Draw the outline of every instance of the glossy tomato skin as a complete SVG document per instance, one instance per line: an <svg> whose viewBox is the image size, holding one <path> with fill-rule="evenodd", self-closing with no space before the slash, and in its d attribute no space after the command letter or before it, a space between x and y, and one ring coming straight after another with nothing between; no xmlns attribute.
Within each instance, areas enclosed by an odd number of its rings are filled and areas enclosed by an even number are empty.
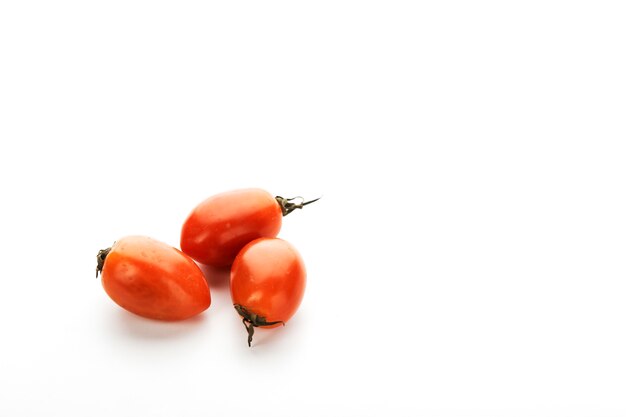
<svg viewBox="0 0 626 417"><path fill-rule="evenodd" d="M242 306L250 312L264 318L266 322L286 322L294 315L302 301L306 284L306 272L303 260L298 252L291 244L284 240L276 238L261 238L251 242L245 246L237 256L231 268L230 288L233 304ZM266 328L275 327L282 324L278 323L270 326L262 326Z"/></svg>
<svg viewBox="0 0 626 417"><path fill-rule="evenodd" d="M101 273L103 287L112 300L125 309L140 316L152 319L172 321L185 319L198 314L207 309L211 303L210 290L202 272L193 260L175 248L153 239L140 236L129 236L117 241L106 256Z"/></svg>
<svg viewBox="0 0 626 417"><path fill-rule="evenodd" d="M282 209L273 195L261 189L242 189L218 194L209 198L198 205L187 218L183 226L181 236L181 247L182 251L200 263L220 267L230 266L239 252L248 242L261 237L275 237L281 229L282 223Z"/></svg>

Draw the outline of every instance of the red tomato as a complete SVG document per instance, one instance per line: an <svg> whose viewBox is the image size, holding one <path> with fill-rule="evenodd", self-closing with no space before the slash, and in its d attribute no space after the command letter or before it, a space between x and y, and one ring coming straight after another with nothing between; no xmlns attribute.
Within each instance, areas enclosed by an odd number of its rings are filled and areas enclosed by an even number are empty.
<svg viewBox="0 0 626 417"><path fill-rule="evenodd" d="M280 197L274 197L266 191L259 189L242 189L218 194L209 198L198 205L190 214L183 225L180 242L182 251L200 263L220 267L230 266L240 250L249 242L260 237L276 237L281 228L283 216L316 200L305 202L300 198L292 199L287 199Z"/></svg>
<svg viewBox="0 0 626 417"><path fill-rule="evenodd" d="M101 273L103 287L112 300L125 309L140 316L161 320L182 320L198 314L207 309L211 302L210 290L202 272L193 260L178 250L161 242L146 237L130 236L119 240L110 249L100 250L97 271Z"/></svg>
<svg viewBox="0 0 626 417"><path fill-rule="evenodd" d="M242 318L249 335L248 342L250 347L255 327L271 328L285 323L294 315L302 300L306 283L306 270L301 256L291 244L281 239L275 238L261 238L248 243L237 256L232 266L230 281L230 291L235 308Z"/></svg>

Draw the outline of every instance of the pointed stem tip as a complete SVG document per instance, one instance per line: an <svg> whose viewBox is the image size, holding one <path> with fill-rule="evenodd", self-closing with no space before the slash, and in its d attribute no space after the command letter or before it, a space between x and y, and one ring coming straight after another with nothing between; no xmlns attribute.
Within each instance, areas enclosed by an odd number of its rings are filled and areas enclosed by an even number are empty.
<svg viewBox="0 0 626 417"><path fill-rule="evenodd" d="M285 216L297 209L301 209L305 206L314 202L318 201L321 197L308 201L304 201L304 198L299 196L291 198L285 198L280 196L276 196L275 199L279 204L281 208L283 216Z"/></svg>

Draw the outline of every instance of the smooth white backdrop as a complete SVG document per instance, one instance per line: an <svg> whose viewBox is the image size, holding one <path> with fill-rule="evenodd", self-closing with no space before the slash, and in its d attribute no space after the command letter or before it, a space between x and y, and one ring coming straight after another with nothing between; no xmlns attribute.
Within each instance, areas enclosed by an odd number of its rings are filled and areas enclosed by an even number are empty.
<svg viewBox="0 0 626 417"><path fill-rule="evenodd" d="M9 1L0 2L0 335L0 416L204 416L213 415L286 416L626 416L626 76L626 10L623 2L587 1L466 2L368 1L228 1ZM243 326L229 303L227 275L209 273L214 304L201 317L180 323L159 323L131 316L108 299L95 275L95 253L122 236L141 233L177 246L182 222L195 204L215 193L241 187L261 187L283 196L323 197L321 201L285 219L281 236L298 247L307 264L309 282L301 309L285 328L258 333L254 348L247 348Z"/></svg>

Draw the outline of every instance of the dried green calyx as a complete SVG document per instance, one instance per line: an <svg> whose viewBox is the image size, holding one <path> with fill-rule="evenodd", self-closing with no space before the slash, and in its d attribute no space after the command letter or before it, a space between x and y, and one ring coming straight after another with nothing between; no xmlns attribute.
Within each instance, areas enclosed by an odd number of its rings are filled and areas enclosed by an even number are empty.
<svg viewBox="0 0 626 417"><path fill-rule="evenodd" d="M321 197L305 202L304 198L300 197L288 198L284 198L280 196L276 196L275 199L279 204L281 208L283 216L285 216L297 209L301 209L305 206L319 200Z"/></svg>
<svg viewBox="0 0 626 417"><path fill-rule="evenodd" d="M106 248L108 249L103 249L98 252L97 257L96 277L97 279L98 275L102 273L102 271L104 264L106 258L112 248Z"/></svg>
<svg viewBox="0 0 626 417"><path fill-rule="evenodd" d="M260 327L271 326L276 324L280 324L285 325L284 321L276 321L268 322L265 317L257 315L256 313L250 311L245 307L238 304L234 304L234 308L242 318L243 323L248 333L248 345L250 348L254 332L254 327Z"/></svg>

